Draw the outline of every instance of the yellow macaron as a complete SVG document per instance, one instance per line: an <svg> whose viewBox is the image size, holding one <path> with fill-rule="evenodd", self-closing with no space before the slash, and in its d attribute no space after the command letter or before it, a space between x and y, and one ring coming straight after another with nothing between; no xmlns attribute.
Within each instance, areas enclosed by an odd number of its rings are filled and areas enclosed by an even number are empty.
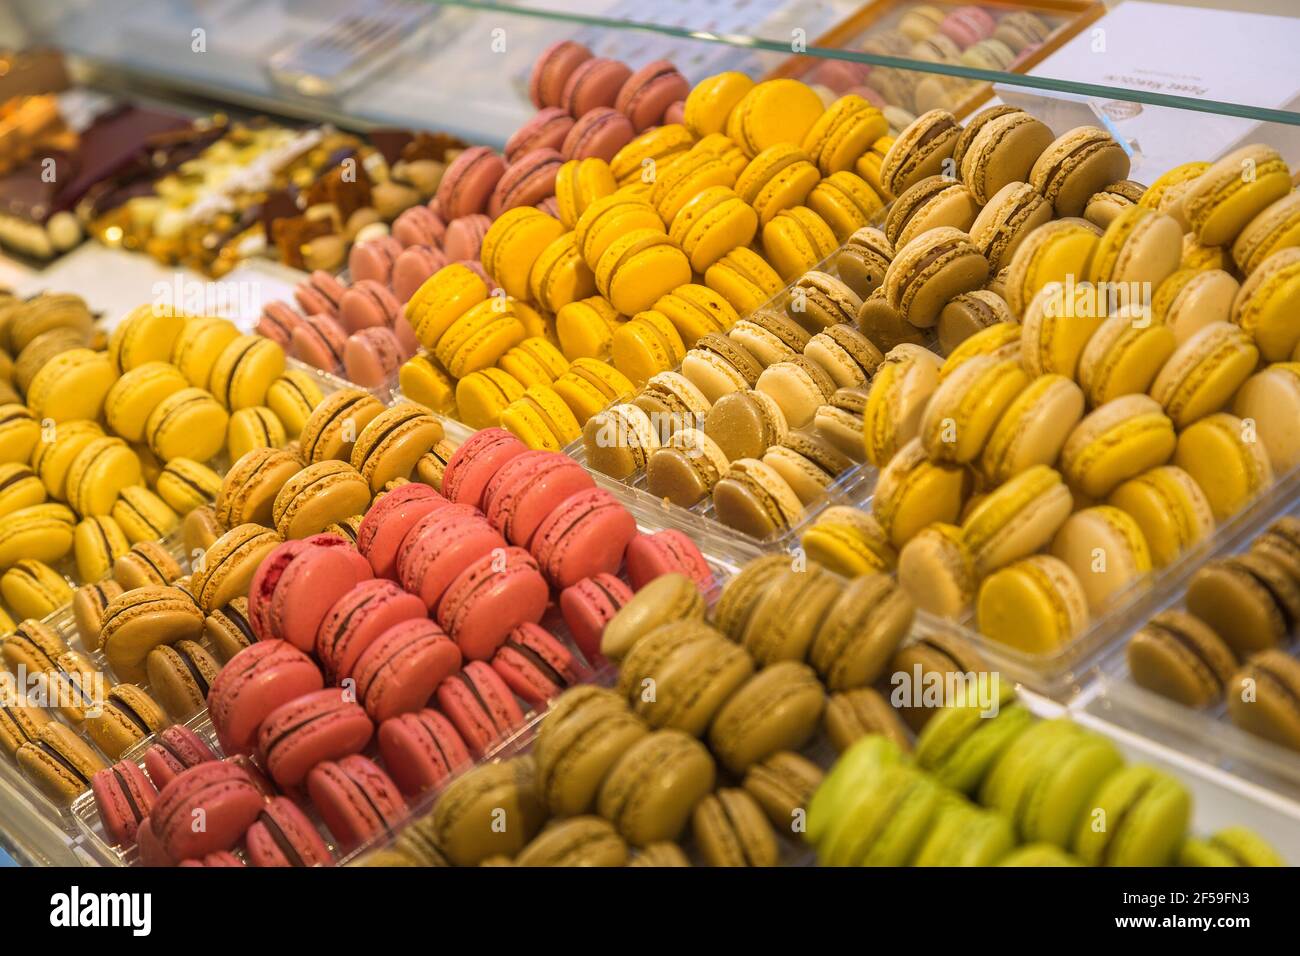
<svg viewBox="0 0 1300 956"><path fill-rule="evenodd" d="M737 246L706 268L704 281L707 286L724 297L741 317L747 315L781 292L785 284L782 278L772 266L748 246Z"/></svg>
<svg viewBox="0 0 1300 956"><path fill-rule="evenodd" d="M986 355L974 358L959 367L938 386L927 405L920 427L921 441L932 460L956 464L973 462L980 454L1002 415L1013 401L1029 385L1029 379L1017 359Z"/></svg>
<svg viewBox="0 0 1300 956"><path fill-rule="evenodd" d="M198 388L186 388L170 395L155 408L146 423L145 438L150 449L164 462L176 457L183 457L204 462L214 457L225 445L229 414L209 392Z"/></svg>
<svg viewBox="0 0 1300 956"><path fill-rule="evenodd" d="M455 388L456 402L459 418L476 430L495 426L499 423L501 412L512 402L523 396L525 386L507 372L499 368L491 367L471 373L460 379Z"/></svg>
<svg viewBox="0 0 1300 956"><path fill-rule="evenodd" d="M435 353L440 362L453 377L458 378L493 365L506 351L522 342L526 336L526 330L514 311L509 299L494 296L473 307L455 321L438 342Z"/></svg>
<svg viewBox="0 0 1300 956"><path fill-rule="evenodd" d="M27 404L38 419L50 419L56 422L64 422L76 419L98 419L102 411L105 399L118 375L105 353L78 348L60 353L49 360L32 379L27 395Z"/></svg>
<svg viewBox="0 0 1300 956"><path fill-rule="evenodd" d="M1165 464L1123 482L1108 496L1107 503L1125 511L1138 523L1149 546L1153 563L1157 567L1165 567L1184 552L1213 533L1215 521L1210 503L1197 482L1183 468Z"/></svg>
<svg viewBox="0 0 1300 956"><path fill-rule="evenodd" d="M459 263L453 263L437 271L423 283L406 305L405 313L420 342L425 348L432 349L451 325L469 309L487 299L489 291L485 282L476 272Z"/></svg>
<svg viewBox="0 0 1300 956"><path fill-rule="evenodd" d="M1060 456L1061 469L1073 487L1092 498L1103 498L1124 481L1168 461L1173 454L1176 442L1174 424L1156 401L1145 395L1128 395L1113 400L1099 407L1082 419L1070 433Z"/></svg>
<svg viewBox="0 0 1300 956"><path fill-rule="evenodd" d="M597 295L569 303L558 311L555 321L557 338L561 352L566 359L571 361L584 357L604 359L608 357L614 332L625 320L604 297Z"/></svg>
<svg viewBox="0 0 1300 956"><path fill-rule="evenodd" d="M228 422L226 444L231 460L237 460L253 448L275 448L285 446L287 439L285 430L280 420L270 408L263 406L252 406L233 411Z"/></svg>
<svg viewBox="0 0 1300 956"><path fill-rule="evenodd" d="M762 244L767 260L781 277L788 282L814 267L833 253L839 245L832 228L817 213L802 205L779 212L762 229Z"/></svg>
<svg viewBox="0 0 1300 956"><path fill-rule="evenodd" d="M554 312L571 302L591 296L595 291L594 275L578 249L576 235L571 231L563 234L546 246L533 264L529 279L530 299L546 311Z"/></svg>
<svg viewBox="0 0 1300 956"><path fill-rule="evenodd" d="M1179 434L1173 464L1189 474L1205 494L1216 520L1222 522L1234 515L1272 484L1274 475L1268 456L1254 424L1227 413L1215 413L1198 420Z"/></svg>
<svg viewBox="0 0 1300 956"><path fill-rule="evenodd" d="M971 476L967 468L933 462L929 459L919 439L913 439L900 448L880 471L872 502L873 513L895 548L901 548L926 526L939 522L955 524L971 489Z"/></svg>
<svg viewBox="0 0 1300 956"><path fill-rule="evenodd" d="M209 388L212 394L225 408L231 411L264 404L266 394L272 383L285 373L286 363L283 349L275 342L257 335L242 335L228 343L213 366Z"/></svg>
<svg viewBox="0 0 1300 956"><path fill-rule="evenodd" d="M72 462L67 474L66 492L68 503L82 516L109 515L123 488L142 483L142 474L139 459L122 439L104 436L88 442Z"/></svg>
<svg viewBox="0 0 1300 956"><path fill-rule="evenodd" d="M182 457L176 457L167 462L158 475L154 483L156 492L170 508L180 515L184 515L197 508L214 500L220 491L222 478L214 471L202 463ZM232 460L238 460L238 456L232 456Z"/></svg>
<svg viewBox="0 0 1300 956"><path fill-rule="evenodd" d="M105 399L104 416L111 429L130 442L138 442L143 438L145 423L152 412L162 400L189 385L185 376L174 366L165 362L151 361L136 366L126 372L112 385Z"/></svg>
<svg viewBox="0 0 1300 956"><path fill-rule="evenodd" d="M1254 371L1259 359L1259 350L1246 332L1231 323L1216 322L1208 325L1180 345L1162 367L1150 389L1151 396L1157 400L1178 428L1183 428L1202 417L1223 408Z"/></svg>
<svg viewBox="0 0 1300 956"><path fill-rule="evenodd" d="M114 370L120 374L146 362L156 361L167 362L171 360L174 346L186 323L186 318L172 309L146 304L137 307L125 316L114 329L109 338L107 356Z"/></svg>
<svg viewBox="0 0 1300 956"><path fill-rule="evenodd" d="M526 387L533 385L549 385L565 373L569 367L569 362L557 347L543 337L530 337L506 352L498 361L498 367L511 375Z"/></svg>
<svg viewBox="0 0 1300 956"><path fill-rule="evenodd" d="M430 355L422 353L414 356L402 365L399 371L399 386L404 397L424 405L437 412L447 414L453 411L456 382Z"/></svg>
<svg viewBox="0 0 1300 956"><path fill-rule="evenodd" d="M0 517L21 508L43 503L47 500L47 491L43 483L32 468L26 464L12 462L0 464Z"/></svg>
<svg viewBox="0 0 1300 956"><path fill-rule="evenodd" d="M523 396L509 404L502 412L500 418L500 425L515 435L530 448L560 451L567 445L581 437L581 428L569 407L554 389L542 386L535 386L526 390Z"/></svg>
<svg viewBox="0 0 1300 956"><path fill-rule="evenodd" d="M668 317L653 311L646 311L636 314L613 333L610 347L611 359L615 367L639 388L653 375L676 368L685 356L686 350L680 335Z"/></svg>
<svg viewBox="0 0 1300 956"><path fill-rule="evenodd" d="M568 161L561 166L556 176L555 195L560 220L568 229L573 229L582 214L594 201L613 194L617 189L617 184L607 162L602 159L593 157Z"/></svg>
<svg viewBox="0 0 1300 956"><path fill-rule="evenodd" d="M10 566L26 557L52 564L68 554L72 547L76 519L72 510L65 505L49 503L19 509L0 519L0 568Z"/></svg>
<svg viewBox="0 0 1300 956"><path fill-rule="evenodd" d="M684 102L683 121L687 129L697 137L720 133L726 128L728 118L735 107L754 87L754 81L746 74L736 71L728 71L705 78L695 85Z"/></svg>
<svg viewBox="0 0 1300 956"><path fill-rule="evenodd" d="M838 171L821 180L808 194L806 205L825 220L841 243L845 242L853 233L879 219L885 208L884 202L871 186L859 176L847 171Z"/></svg>
<svg viewBox="0 0 1300 956"><path fill-rule="evenodd" d="M578 424L582 427L593 416L610 405L630 397L635 392L636 386L618 370L596 359L582 358L572 363L564 374L557 378L552 387L569 408Z"/></svg>
<svg viewBox="0 0 1300 956"><path fill-rule="evenodd" d="M753 158L735 181L735 189L738 196L754 208L758 215L760 224L765 226L779 211L803 205L810 191L821 180L821 175L806 153L795 144L780 142L765 149Z"/></svg>
<svg viewBox="0 0 1300 956"><path fill-rule="evenodd" d="M228 344L240 335L238 329L231 321L218 317L196 317L187 320L174 341L170 361L193 387L207 387L211 379L212 368Z"/></svg>
<svg viewBox="0 0 1300 956"><path fill-rule="evenodd" d="M1056 650L1083 632L1090 621L1085 593L1076 576L1064 562L1049 555L1034 555L1000 570L981 582L977 602L976 622L980 632L991 639L1022 651L1041 654Z"/></svg>
<svg viewBox="0 0 1300 956"><path fill-rule="evenodd" d="M610 160L610 170L621 188L640 183L648 191L650 185L661 175L667 171L675 160L685 154L694 145L694 137L686 127L680 124L665 124L645 131L619 150Z"/></svg>
<svg viewBox="0 0 1300 956"><path fill-rule="evenodd" d="M297 439L304 424L314 408L323 399L323 394L313 375L300 369L288 369L281 377L272 382L266 393L266 405L274 412L290 439Z"/></svg>
<svg viewBox="0 0 1300 956"><path fill-rule="evenodd" d="M632 315L647 309L661 296L691 280L691 265L684 254L660 228L657 232L653 229L635 229L614 240L601 255L595 270L596 286L613 307L623 314Z"/></svg>
<svg viewBox="0 0 1300 956"><path fill-rule="evenodd" d="M484 268L501 286L509 296L528 301L530 294L529 281L533 265L548 245L565 233L565 227L560 221L531 206L524 206L508 210L495 220L486 233L481 248L480 259ZM426 346L432 346L435 340L420 336Z"/></svg>
<svg viewBox="0 0 1300 956"><path fill-rule="evenodd" d="M30 410L24 405L13 403L0 405L0 461L25 464L31 460L35 449L42 438L42 427Z"/></svg>
<svg viewBox="0 0 1300 956"><path fill-rule="evenodd" d="M668 168L657 175L648 195L648 200L659 214L664 223L670 224L682 207L699 192L713 186L730 187L737 184L737 175L723 159L712 153L691 150L675 160Z"/></svg>
<svg viewBox="0 0 1300 956"><path fill-rule="evenodd" d="M103 429L95 421L79 420L62 423L42 436L36 445L31 458L32 466L52 497L64 500L67 473L73 460L89 442L104 435Z"/></svg>
<svg viewBox="0 0 1300 956"><path fill-rule="evenodd" d="M180 524L180 516L158 495L143 486L134 485L123 488L112 509L111 516L132 543L147 541L156 541L171 533Z"/></svg>
<svg viewBox="0 0 1300 956"><path fill-rule="evenodd" d="M733 249L750 244L757 231L758 217L753 208L739 197L734 190L725 186L713 186L700 191L680 208L671 223L670 238L686 253L694 272L702 274L713 264Z"/></svg>
<svg viewBox="0 0 1300 956"><path fill-rule="evenodd" d="M825 176L852 169L855 163L879 138L888 132L888 122L880 110L855 93L840 97L817 119L803 139L802 145Z"/></svg>
<svg viewBox="0 0 1300 956"><path fill-rule="evenodd" d="M802 144L813 126L826 110L815 90L798 80L779 78L758 83L739 100L728 116L725 131L751 158L775 143Z"/></svg>
<svg viewBox="0 0 1300 956"><path fill-rule="evenodd" d="M0 576L0 591L7 605L22 619L43 619L72 600L73 590L65 578L42 561L22 558Z"/></svg>
<svg viewBox="0 0 1300 956"><path fill-rule="evenodd" d="M116 559L130 550L130 542L116 520L110 516L89 516L78 523L75 529L73 548L80 581L94 584L109 574Z"/></svg>

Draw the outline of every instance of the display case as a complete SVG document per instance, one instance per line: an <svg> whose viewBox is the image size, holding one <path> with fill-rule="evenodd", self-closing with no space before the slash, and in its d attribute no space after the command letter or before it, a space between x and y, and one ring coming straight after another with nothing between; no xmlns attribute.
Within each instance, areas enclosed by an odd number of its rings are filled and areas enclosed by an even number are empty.
<svg viewBox="0 0 1300 956"><path fill-rule="evenodd" d="M524 0L512 4L410 0L298 0L135 3L130 0L16 0L16 35L0 42L65 50L73 85L181 120L200 139L215 118L257 130L260 114L297 137L337 136L361 157L389 129L436 135L443 155L469 144L500 148L537 109L529 97L529 71L540 53L559 39L577 39L596 53L632 64L670 59L691 83L730 69L754 78L799 77L828 101L852 91L880 107L894 136L929 109L948 109L960 120L999 102L1021 108L1042 120L1055 136L1082 124L1108 130L1129 158L1128 179L1147 184L1183 162L1216 160L1244 143L1268 143L1294 169L1300 168L1300 76L1293 65L1300 20L1264 0L1227 9L1091 0L917 4L911 0L668 0L659 4L618 0ZM1127 639L1153 615L1181 601L1189 579L1207 560L1237 552L1300 499L1299 467L1275 476L1271 487L1199 546L1124 592L1077 639L1046 655L1020 653L981 637L970 617L951 622L922 612L907 641L953 634L978 646L993 666L1024 689L1038 715L1068 713L1114 742L1127 756L1180 774L1196 793L1201 830L1252 819L1294 863L1300 860L1300 756L1281 747L1258 745L1214 711L1191 715L1133 685L1123 657ZM257 287L256 306L233 302L222 312L244 332L256 331L266 301L292 298L314 269L309 259L275 263L273 240L217 269L212 256L145 255L151 243L122 241L121 223L104 221L89 242L48 263L26 259L0 262L0 282L26 297L47 290L77 289L101 316L107 333L160 282L206 284L216 277ZM797 523L770 537L743 535L723 525L709 504L681 508L648 493L643 472L625 480L595 479L632 513L641 531L680 530L699 542L718 591L749 560L766 552L799 551L801 534L829 506L871 510L879 470L861 461L840 473ZM135 863L134 851L111 845L88 793L65 809L51 807L14 766L0 765L0 841L21 863ZM901 44L920 6L947 14L959 6L971 12L971 37ZM365 386L386 405L407 398L394 371ZM494 756L527 751L535 734L537 716ZM65 606L48 620L75 643L75 627ZM794 287L787 283L762 308L787 311ZM442 424L461 441L473 430L450 411ZM326 271L349 280L345 251ZM807 850L787 848L786 863L811 863ZM211 722L202 713L189 722L214 741ZM823 739L815 751L825 764L834 756ZM564 450L585 465L581 441ZM1169 39L1151 44L1157 24ZM834 275L834 257L818 264Z"/></svg>

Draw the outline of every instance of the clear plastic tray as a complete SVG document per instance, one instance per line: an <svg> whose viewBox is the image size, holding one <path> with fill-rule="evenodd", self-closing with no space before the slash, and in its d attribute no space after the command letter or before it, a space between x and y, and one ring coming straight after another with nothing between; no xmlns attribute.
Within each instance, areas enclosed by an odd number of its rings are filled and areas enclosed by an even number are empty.
<svg viewBox="0 0 1300 956"><path fill-rule="evenodd" d="M1133 730L1286 797L1300 801L1300 754L1243 730L1229 720L1224 702L1204 710L1192 709L1137 685L1132 679L1127 663L1125 638L1110 647L1098 669L1098 680L1080 703L1087 712L1113 724ZM1215 557L1248 549L1255 537L1275 518L1285 514L1300 514L1300 501L1293 496L1283 508L1253 528L1251 533L1237 536L1230 545L1215 553ZM1182 580L1151 607L1150 613L1134 626L1134 630L1159 611L1180 606L1185 598L1187 580ZM1287 649L1293 656L1300 652L1294 639Z"/></svg>
<svg viewBox="0 0 1300 956"><path fill-rule="evenodd" d="M74 800L70 809L64 811L45 800L50 816L57 819L66 831L77 833L80 847L89 858L102 865L132 865L138 862L136 848L111 845L107 839L93 794L87 790ZM704 555L714 576L714 587L705 595L710 602L715 599L724 581L736 573L754 555L730 542L697 537L696 542ZM528 713L524 726L492 749L485 759L494 759L522 745L520 741L529 740L540 712ZM565 641L581 660L581 654L573 643L557 607L552 604L541 624L553 634ZM205 707L185 723L210 742L218 755L222 754ZM143 754L154 738L150 737L137 744L125 757L142 763ZM638 517L638 527L643 532L650 533L664 529L665 525ZM45 799L30 784L20 779L31 799ZM596 679L596 673L588 667L582 678L584 682ZM69 616L60 627L76 629ZM101 656L91 656L106 669L108 663ZM413 813L426 804L422 798L413 806ZM377 759L373 741L366 753ZM368 848L367 844L347 857L352 857ZM337 852L331 841L331 850Z"/></svg>
<svg viewBox="0 0 1300 956"><path fill-rule="evenodd" d="M1180 599L1190 577L1206 560L1238 550L1268 526L1275 518L1294 509L1300 500L1300 465L1271 486L1242 511L1218 526L1210 537L1166 567L1149 573L1116 597L1106 615L1093 620L1085 632L1053 653L1038 655L1024 653L991 640L974 629L973 621L955 622L919 612L915 629L921 633L945 632L961 636L976 645L992 665L1010 677L1054 699L1064 702L1083 692L1096 677L1103 658L1159 610Z"/></svg>

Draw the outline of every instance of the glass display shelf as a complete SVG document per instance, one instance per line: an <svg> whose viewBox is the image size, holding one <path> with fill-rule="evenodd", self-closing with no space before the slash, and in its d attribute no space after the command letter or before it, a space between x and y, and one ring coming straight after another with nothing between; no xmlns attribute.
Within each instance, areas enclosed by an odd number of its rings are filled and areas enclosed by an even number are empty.
<svg viewBox="0 0 1300 956"><path fill-rule="evenodd" d="M738 69L755 76L806 74L828 61L902 73L905 86L974 91L962 113L997 95L1034 96L1096 104L1122 120L1136 114L1174 110L1209 118L1201 154L1257 125L1300 126L1300 81L1291 53L1300 37L1300 17L1277 16L1274 0L1233 3L1229 10L1132 0L983 0L996 18L1030 10L1050 29L1042 44L1021 51L1021 61L1005 70L918 58L923 49L892 56L860 48L881 31L894 31L916 0L667 0L650 4L631 0L519 0L513 4L472 0L214 0L201 4L171 0L14 0L14 13L28 41L57 45L78 56L96 82L139 91L156 87L287 115L357 127L434 126L478 142L497 145L533 111L527 97L527 72L537 53L559 38L586 41L599 54L625 58L635 66L656 58L671 58L692 82L723 69Z"/></svg>

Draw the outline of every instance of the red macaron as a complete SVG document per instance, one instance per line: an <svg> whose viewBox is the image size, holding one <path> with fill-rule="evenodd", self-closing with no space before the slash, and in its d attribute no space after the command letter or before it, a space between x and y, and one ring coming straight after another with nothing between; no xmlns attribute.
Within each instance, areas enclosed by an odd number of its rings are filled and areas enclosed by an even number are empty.
<svg viewBox="0 0 1300 956"><path fill-rule="evenodd" d="M370 507L358 530L357 541L358 550L367 560L376 576L397 580L397 557L406 534L426 515L449 504L448 500L429 486L414 481L400 486L385 494Z"/></svg>
<svg viewBox="0 0 1300 956"><path fill-rule="evenodd" d="M427 609L420 599L387 579L371 579L359 583L335 602L323 619L317 634L316 653L332 683L353 677L353 671L363 651L385 631L403 621L426 617Z"/></svg>
<svg viewBox="0 0 1300 956"><path fill-rule="evenodd" d="M313 692L282 705L268 715L259 729L258 748L262 763L279 786L285 788L297 786L316 763L360 752L370 740L375 728L362 707L340 688L335 687Z"/></svg>
<svg viewBox="0 0 1300 956"><path fill-rule="evenodd" d="M124 760L94 774L91 779L91 786L105 831L114 845L127 846L135 843L138 828L149 815L157 797L156 787L134 761Z"/></svg>
<svg viewBox="0 0 1300 956"><path fill-rule="evenodd" d="M532 540L532 552L549 579L558 587L565 588L602 572L615 573L621 567L628 545L637 533L636 522L626 508L604 489L592 488L575 493L554 509L538 528Z"/></svg>
<svg viewBox="0 0 1300 956"><path fill-rule="evenodd" d="M622 579L611 573L600 573L591 577L580 580L560 592L559 603L561 613L575 642L589 662L595 663L601 660L600 643L605 626L632 597L634 592Z"/></svg>
<svg viewBox="0 0 1300 956"><path fill-rule="evenodd" d="M505 170L505 161L488 147L474 146L464 150L448 165L440 182L436 196L441 213L448 221L472 214L484 212L495 187Z"/></svg>
<svg viewBox="0 0 1300 956"><path fill-rule="evenodd" d="M156 787L163 788L185 769L218 759L208 743L186 726L177 724L163 730L144 754L145 768Z"/></svg>
<svg viewBox="0 0 1300 956"><path fill-rule="evenodd" d="M578 681L581 671L579 663L571 651L558 639L539 625L526 623L512 630L492 657L491 666L513 692L532 706L540 708Z"/></svg>
<svg viewBox="0 0 1300 956"><path fill-rule="evenodd" d="M537 450L520 454L501 465L483 493L484 510L490 522L514 544L527 547L543 521L563 502L579 491L595 489L595 482L587 471L567 456L556 452Z"/></svg>
<svg viewBox="0 0 1300 956"><path fill-rule="evenodd" d="M293 867L330 866L333 861L326 843L310 820L294 802L284 797L276 797L265 804L257 819L247 830L244 839L247 854L255 867Z"/></svg>
<svg viewBox="0 0 1300 956"><path fill-rule="evenodd" d="M621 88L615 102L615 108L627 115L638 133L663 123L666 110L674 103L685 100L690 91L690 84L671 62L664 60L656 60L645 65L630 75Z"/></svg>
<svg viewBox="0 0 1300 956"><path fill-rule="evenodd" d="M523 722L523 713L504 681L487 663L476 661L470 663L461 671L444 681L437 691L438 708L453 724L475 758L480 758L497 742L503 739Z"/></svg>
<svg viewBox="0 0 1300 956"><path fill-rule="evenodd" d="M626 556L626 569L633 586L637 590L661 575L676 572L691 578L701 589L707 591L713 584L712 571L700 550L688 536L676 529L665 529L651 534L638 534L629 544Z"/></svg>
<svg viewBox="0 0 1300 956"><path fill-rule="evenodd" d="M261 641L240 651L226 663L212 683L208 696L209 712L223 750L228 754L249 753L255 745L258 729L266 716L280 705L324 686L324 678L317 664L299 649L283 641Z"/></svg>
<svg viewBox="0 0 1300 956"><path fill-rule="evenodd" d="M487 660L512 630L523 623L537 623L545 612L549 599L549 589L535 559L521 547L508 547L494 550L468 565L448 587L437 607L437 620L470 660Z"/></svg>
<svg viewBox="0 0 1300 956"><path fill-rule="evenodd" d="M210 853L232 849L257 818L264 804L263 796L246 773L238 767L222 762L208 762L184 771L160 791L147 822L138 832L142 861L147 865L173 865L181 860L201 858ZM203 819L201 828L194 825L196 819Z"/></svg>
<svg viewBox="0 0 1300 956"><path fill-rule="evenodd" d="M473 759L465 742L449 719L437 710L427 708L414 712L406 713L384 720L377 733L379 749L385 763L404 794L415 795L440 785L456 771L471 764Z"/></svg>
<svg viewBox="0 0 1300 956"><path fill-rule="evenodd" d="M356 693L370 717L379 723L399 714L420 709L429 701L438 685L461 667L462 657L460 649L435 622L420 617L400 623L387 630L364 650L355 667Z"/></svg>
<svg viewBox="0 0 1300 956"><path fill-rule="evenodd" d="M484 508L484 492L491 480L506 462L528 451L527 446L511 433L501 428L488 428L476 432L458 447L448 460L444 472L442 486L443 493L450 501L479 508Z"/></svg>
<svg viewBox="0 0 1300 956"><path fill-rule="evenodd" d="M352 755L337 761L323 761L309 772L306 783L309 796L325 824L341 846L349 850L370 839L386 832L391 833L403 822L407 814L406 803L394 781L374 762L361 755Z"/></svg>
<svg viewBox="0 0 1300 956"><path fill-rule="evenodd" d="M421 518L403 540L397 559L398 579L406 590L419 596L428 611L436 609L449 586L466 567L497 549L505 549L507 542L482 514L470 506L453 504L433 511Z"/></svg>
<svg viewBox="0 0 1300 956"><path fill-rule="evenodd" d="M530 98L536 107L559 106L562 102L565 85L569 77L580 64L592 58L593 54L587 47L574 41L562 40L549 45L538 57L530 74L529 89Z"/></svg>

